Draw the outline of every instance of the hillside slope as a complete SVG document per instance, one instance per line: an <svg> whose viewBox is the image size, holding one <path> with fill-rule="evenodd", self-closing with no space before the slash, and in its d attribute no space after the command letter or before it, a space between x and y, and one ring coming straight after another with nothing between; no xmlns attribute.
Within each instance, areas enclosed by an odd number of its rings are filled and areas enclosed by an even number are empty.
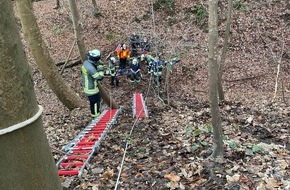
<svg viewBox="0 0 290 190"><path fill-rule="evenodd" d="M84 38L87 50L95 48L101 49L104 58L121 42L129 43L129 37L134 32L147 37L153 43L152 54L160 53L162 59L167 60L172 55L178 56L183 60L173 68L170 84L170 96L173 106L167 107L153 94L148 78L144 78L141 85L137 88L129 84L121 77L121 88L110 88L108 78L104 79L103 83L113 97L123 108L117 124L109 133L98 154L91 162L90 168L86 171L84 179L68 178L61 178L65 189L114 189L124 150L124 144L133 124L131 105L133 92L137 90L144 94L150 117L146 121L141 121L135 126L119 185L119 189L254 189L258 187L266 189L285 189L290 187L289 176L289 130L288 120L290 109L283 101L282 82L285 88L289 86L290 33L289 26L290 5L288 1L236 1L233 13L230 42L224 73L224 84L227 102L221 104L221 108L225 137L226 156L224 160L213 166L211 160L206 159L211 152L212 146L211 131L207 129L211 122L210 117L209 104L207 100L207 48L206 15L207 5L198 3L201 1L176 0L174 6L168 1L159 1L153 6L150 2L138 0L132 1L112 0L108 1L99 1L100 15L96 18L91 15L91 1L78 1ZM68 111L51 91L36 66L33 59L29 56L35 83L35 89L39 103L45 107L43 118L46 131L55 159L58 160L62 154L58 151L78 134L90 121L90 116L87 108ZM55 62L65 61L74 39L68 6L62 4L61 9L53 9L55 1L48 0L34 3L34 8L43 37ZM65 70L63 78L84 98L81 87L80 65ZM219 47L222 47L227 8L226 1L220 1ZM281 58L281 70L277 98L272 101L274 91L277 64ZM72 54L72 58L78 58L76 46ZM288 101L289 96L286 92L283 97ZM152 12L153 8L160 8ZM200 11L198 16L195 11Z"/></svg>

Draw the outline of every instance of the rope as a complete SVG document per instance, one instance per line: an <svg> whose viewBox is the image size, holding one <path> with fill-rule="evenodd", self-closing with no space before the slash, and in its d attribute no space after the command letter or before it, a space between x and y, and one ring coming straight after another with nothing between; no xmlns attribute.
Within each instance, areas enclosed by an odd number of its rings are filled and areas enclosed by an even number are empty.
<svg viewBox="0 0 290 190"><path fill-rule="evenodd" d="M122 169L123 169L124 161L125 159L128 146L128 141L126 141L125 149L123 155L120 168L119 171L117 179L114 190L117 190L121 175ZM133 131L135 126L138 122L141 119L138 117L136 117L137 119L136 118L132 126L130 131L129 136L130 137ZM151 81L152 76L151 74L149 81L149 84L147 89L146 96L144 100L144 104L147 100L147 99L149 92L152 80ZM141 114L141 110L137 115L139 116Z"/></svg>
<svg viewBox="0 0 290 190"><path fill-rule="evenodd" d="M39 108L37 113L32 117L22 122L0 130L0 135L3 135L14 131L22 128L32 123L38 119L42 113L43 111L43 107L39 105L38 106Z"/></svg>
<svg viewBox="0 0 290 190"><path fill-rule="evenodd" d="M128 141L126 141L126 144L122 159L121 164L118 175L114 190L117 190L123 167L126 154L128 146ZM153 36L155 36L155 24L154 11L153 4L153 0L149 3L151 3L151 7L152 17ZM151 75L149 80L149 84L147 90L144 101L144 104L146 104L147 99L150 89L150 88L152 81L152 75ZM136 118L132 126L130 131L129 136L130 137L133 131L135 126L139 120L139 117L136 117ZM138 116L141 114L141 110L138 114L136 113ZM156 50L158 49L155 46Z"/></svg>

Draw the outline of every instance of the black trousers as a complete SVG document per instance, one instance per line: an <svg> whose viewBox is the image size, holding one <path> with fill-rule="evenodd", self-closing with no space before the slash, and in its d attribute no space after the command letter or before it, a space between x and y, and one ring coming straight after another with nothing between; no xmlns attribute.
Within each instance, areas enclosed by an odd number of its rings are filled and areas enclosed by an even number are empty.
<svg viewBox="0 0 290 190"><path fill-rule="evenodd" d="M88 97L90 104L90 109L92 117L94 117L98 116L100 112L100 108L101 98L100 93L97 93L97 94L89 96Z"/></svg>
<svg viewBox="0 0 290 190"><path fill-rule="evenodd" d="M114 85L119 86L119 80L117 76L111 76L111 85Z"/></svg>
<svg viewBox="0 0 290 190"><path fill-rule="evenodd" d="M125 58L126 59L121 59L120 57L119 62L120 66L119 64L120 69L126 69L127 59Z"/></svg>

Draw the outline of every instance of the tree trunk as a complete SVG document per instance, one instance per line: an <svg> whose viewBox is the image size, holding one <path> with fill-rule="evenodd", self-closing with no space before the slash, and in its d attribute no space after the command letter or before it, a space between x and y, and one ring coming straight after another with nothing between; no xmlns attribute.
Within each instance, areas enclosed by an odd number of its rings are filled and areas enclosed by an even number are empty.
<svg viewBox="0 0 290 190"><path fill-rule="evenodd" d="M217 8L217 0L210 0L209 3L209 98L211 106L211 111L213 131L213 143L214 145L213 150L212 157L216 157L218 156L222 157L224 152L223 147L222 134L221 119L219 107L218 102L217 83L218 75L217 50L218 38L217 17L218 19Z"/></svg>
<svg viewBox="0 0 290 190"><path fill-rule="evenodd" d="M58 72L58 70L54 63L44 42L42 39L40 31L37 24L36 19L34 15L31 1L27 0L16 0L17 9L21 20L23 32L26 39L37 64L38 65L48 84L52 90L57 96L62 103L69 109L71 110L75 108L83 106L83 102L79 96L67 85L66 85Z"/></svg>
<svg viewBox="0 0 290 190"><path fill-rule="evenodd" d="M69 5L71 12L71 13L74 29L75 38L76 40L79 52L82 61L83 63L86 59L86 52L83 39L82 40L81 29L81 25L79 20L79 16L75 0L69 0Z"/></svg>
<svg viewBox="0 0 290 190"><path fill-rule="evenodd" d="M229 0L228 3L228 11L226 25L225 34L224 43L222 51L221 58L219 65L218 78L218 92L219 98L222 102L223 101L225 100L224 96L224 92L222 84L222 76L225 62L227 50L228 50L228 43L230 30L231 18L232 8L233 0Z"/></svg>
<svg viewBox="0 0 290 190"><path fill-rule="evenodd" d="M0 58L1 62L0 67L1 72L0 79L0 147L1 152L0 157L0 190L16 190L20 189L39 190L60 190L62 189L54 162L42 123L41 117L37 118L34 122L22 126L21 128L8 132L8 127L26 121L34 116L38 111L37 101L35 96L32 78L22 44L13 12L12 4L10 0L2 0L0 8Z"/></svg>
<svg viewBox="0 0 290 190"><path fill-rule="evenodd" d="M104 88L99 82L98 85L98 86L100 94L103 100L107 105L108 106L112 109L118 109L118 106L113 99L109 96L107 92Z"/></svg>

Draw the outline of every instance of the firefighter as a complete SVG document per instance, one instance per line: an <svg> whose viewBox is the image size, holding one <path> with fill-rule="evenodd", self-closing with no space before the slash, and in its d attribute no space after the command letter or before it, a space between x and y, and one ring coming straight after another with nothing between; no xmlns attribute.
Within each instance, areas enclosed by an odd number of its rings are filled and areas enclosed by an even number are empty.
<svg viewBox="0 0 290 190"><path fill-rule="evenodd" d="M90 109L93 119L99 116L100 114L100 108L101 98L98 86L98 82L102 80L104 76L104 69L103 62L99 59L101 59L101 54L100 50L95 49L90 51L87 54L87 59L83 64L81 68L82 74L83 90L86 96L87 96L90 103Z"/></svg>
<svg viewBox="0 0 290 190"><path fill-rule="evenodd" d="M147 66L147 70L148 74L151 74L152 68L152 64L154 60L154 57L152 55L148 54L142 54L141 57L141 62L146 64Z"/></svg>
<svg viewBox="0 0 290 190"><path fill-rule="evenodd" d="M117 70L116 66L117 68L116 62L117 62L115 57L110 57L109 62L109 66L111 78L111 83L110 81L111 86L117 86L118 88L119 84L119 77L118 79L116 68Z"/></svg>
<svg viewBox="0 0 290 190"><path fill-rule="evenodd" d="M128 76L130 78L131 82L140 82L141 75L140 71L141 73L141 65L138 61L137 58L134 58L132 61L131 65L130 63L130 70Z"/></svg>
<svg viewBox="0 0 290 190"><path fill-rule="evenodd" d="M155 86L158 86L162 80L162 73L163 67L163 63L160 59L159 61L159 57L155 57L154 61L152 62L151 73L153 73L154 78L154 82Z"/></svg>

